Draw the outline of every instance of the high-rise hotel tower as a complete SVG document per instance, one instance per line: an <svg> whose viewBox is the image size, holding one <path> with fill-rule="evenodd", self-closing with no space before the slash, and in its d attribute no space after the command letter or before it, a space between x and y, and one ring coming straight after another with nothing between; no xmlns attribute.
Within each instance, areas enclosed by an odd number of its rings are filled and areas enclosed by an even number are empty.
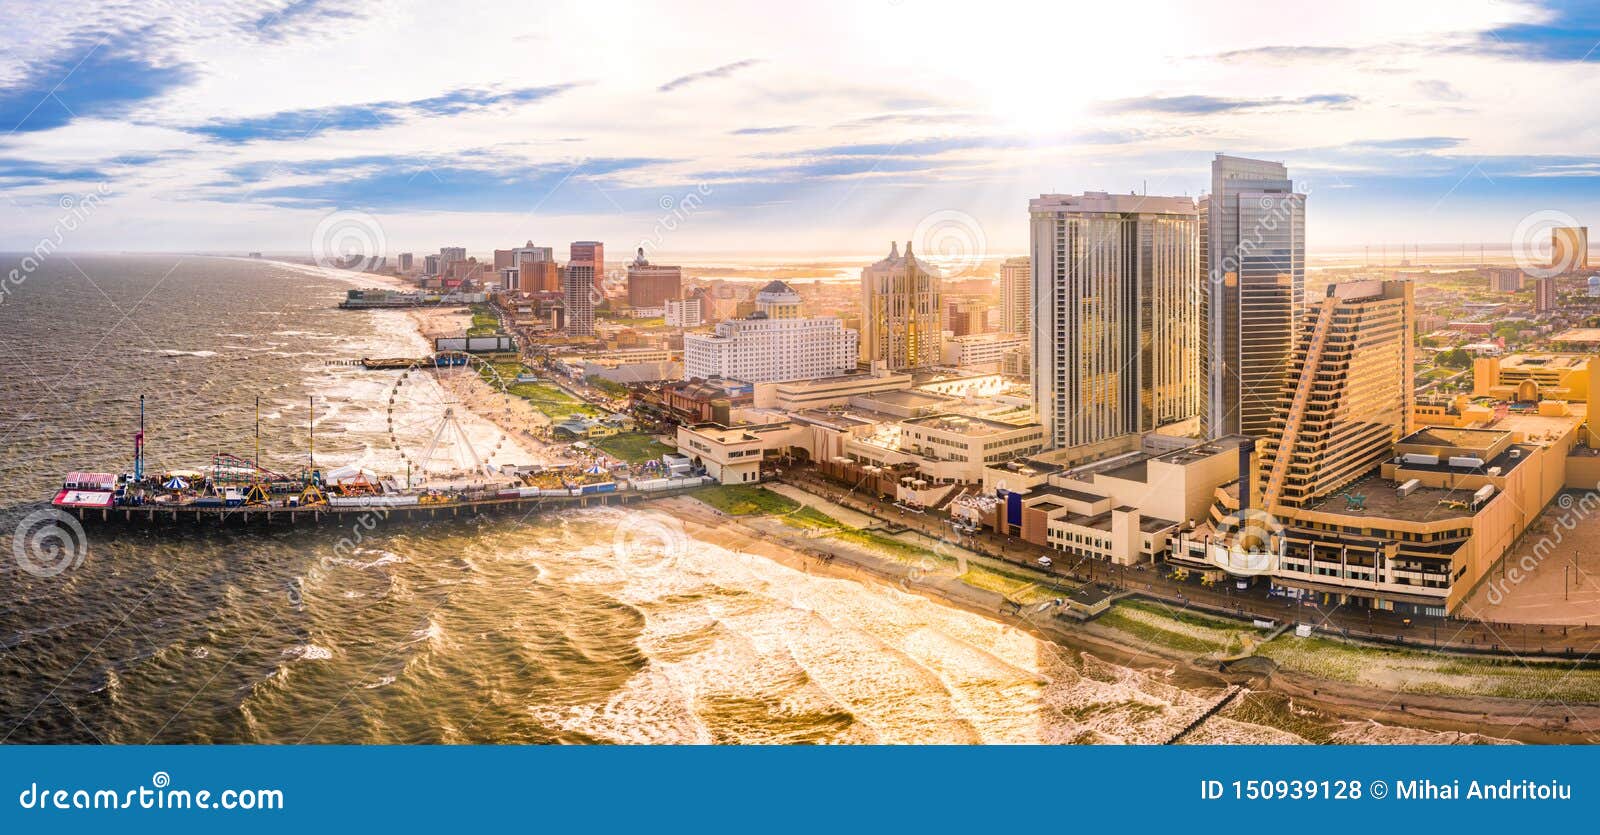
<svg viewBox="0 0 1600 835"><path fill-rule="evenodd" d="M1393 455L1394 444L1413 430L1414 291L1410 281L1365 280L1331 284L1301 320L1287 366L1286 380L1275 396L1275 407L1260 448L1260 467L1256 477L1259 500L1244 503L1277 513L1279 506L1297 508L1330 494L1363 477Z"/></svg>
<svg viewBox="0 0 1600 835"><path fill-rule="evenodd" d="M1206 279L1203 311L1206 346L1204 355L1207 395L1202 418L1202 432L1211 439L1231 434L1266 436L1285 377L1286 365L1304 304L1305 254L1305 194L1296 193L1286 168L1279 163L1219 155L1212 162L1211 191L1198 204L1202 238L1201 269Z"/></svg>
<svg viewBox="0 0 1600 835"><path fill-rule="evenodd" d="M888 370L918 369L938 365L942 360L942 339L943 329L941 279L939 270L916 259L909 240L902 255L893 243L887 257L863 269L861 278L863 292L861 346L861 359L870 364L882 362Z"/></svg>
<svg viewBox="0 0 1600 835"><path fill-rule="evenodd" d="M1033 328L1033 389L1039 417L1052 447L1083 447L1194 418L1202 406L1199 235L1195 204L1190 198L1088 193L1081 195L1044 195L1030 201Z"/></svg>

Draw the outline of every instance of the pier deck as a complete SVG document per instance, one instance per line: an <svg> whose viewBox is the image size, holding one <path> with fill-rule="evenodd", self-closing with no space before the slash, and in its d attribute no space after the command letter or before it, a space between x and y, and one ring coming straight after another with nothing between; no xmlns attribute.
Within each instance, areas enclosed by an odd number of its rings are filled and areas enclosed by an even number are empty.
<svg viewBox="0 0 1600 835"><path fill-rule="evenodd" d="M558 509L576 509L630 504L643 500L689 493L704 485L649 491L625 490L576 496L497 497L401 506L375 505L334 506L322 504L292 507L260 504L229 507L154 504L100 508L72 508L79 520L115 523L165 524L202 523L246 525L256 523L317 524L348 519L425 520L517 511L530 513Z"/></svg>

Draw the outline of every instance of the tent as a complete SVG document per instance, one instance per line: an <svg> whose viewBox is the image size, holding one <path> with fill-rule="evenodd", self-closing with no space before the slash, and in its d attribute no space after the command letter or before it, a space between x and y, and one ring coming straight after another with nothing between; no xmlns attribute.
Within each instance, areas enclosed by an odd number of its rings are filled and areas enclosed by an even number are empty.
<svg viewBox="0 0 1600 835"><path fill-rule="evenodd" d="M189 482L178 476L174 475L162 485L167 489L174 490L182 490L189 488Z"/></svg>

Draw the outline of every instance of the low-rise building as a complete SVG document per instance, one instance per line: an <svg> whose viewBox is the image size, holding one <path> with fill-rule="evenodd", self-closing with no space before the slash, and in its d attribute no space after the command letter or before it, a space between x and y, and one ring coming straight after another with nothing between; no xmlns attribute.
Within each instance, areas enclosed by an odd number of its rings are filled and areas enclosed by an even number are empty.
<svg viewBox="0 0 1600 835"><path fill-rule="evenodd" d="M979 333L947 338L943 344L943 361L946 365L973 371L1004 372L1008 358L1015 356L1026 356L1029 340L1028 336L1006 333Z"/></svg>
<svg viewBox="0 0 1600 835"><path fill-rule="evenodd" d="M761 464L765 457L774 453L781 445L776 441L790 430L788 422L763 425L727 426L711 423L680 426L677 433L677 446L680 451L722 484L746 484L759 482L761 478Z"/></svg>

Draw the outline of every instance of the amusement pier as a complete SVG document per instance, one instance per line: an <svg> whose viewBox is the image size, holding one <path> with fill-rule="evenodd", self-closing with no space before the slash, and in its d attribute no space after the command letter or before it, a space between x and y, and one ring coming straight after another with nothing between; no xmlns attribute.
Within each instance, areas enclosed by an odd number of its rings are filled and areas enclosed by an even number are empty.
<svg viewBox="0 0 1600 835"><path fill-rule="evenodd" d="M561 466L492 466L479 456L451 410L446 408L420 457L406 457L408 472L402 477L383 476L355 465L326 470L316 466L314 427L306 468L286 474L260 466L259 402L257 406L256 453L250 460L230 453L216 453L207 468L149 471L145 459L144 398L140 398L140 429L134 434L133 467L130 472L82 471L67 473L51 504L84 520L139 523L288 524L315 523L357 515L387 519L422 520L513 510L533 513L542 509L613 505L690 490L714 482L684 456L669 454L641 464L612 461L600 456L586 463ZM468 466L440 474L427 472L441 447L456 444Z"/></svg>

